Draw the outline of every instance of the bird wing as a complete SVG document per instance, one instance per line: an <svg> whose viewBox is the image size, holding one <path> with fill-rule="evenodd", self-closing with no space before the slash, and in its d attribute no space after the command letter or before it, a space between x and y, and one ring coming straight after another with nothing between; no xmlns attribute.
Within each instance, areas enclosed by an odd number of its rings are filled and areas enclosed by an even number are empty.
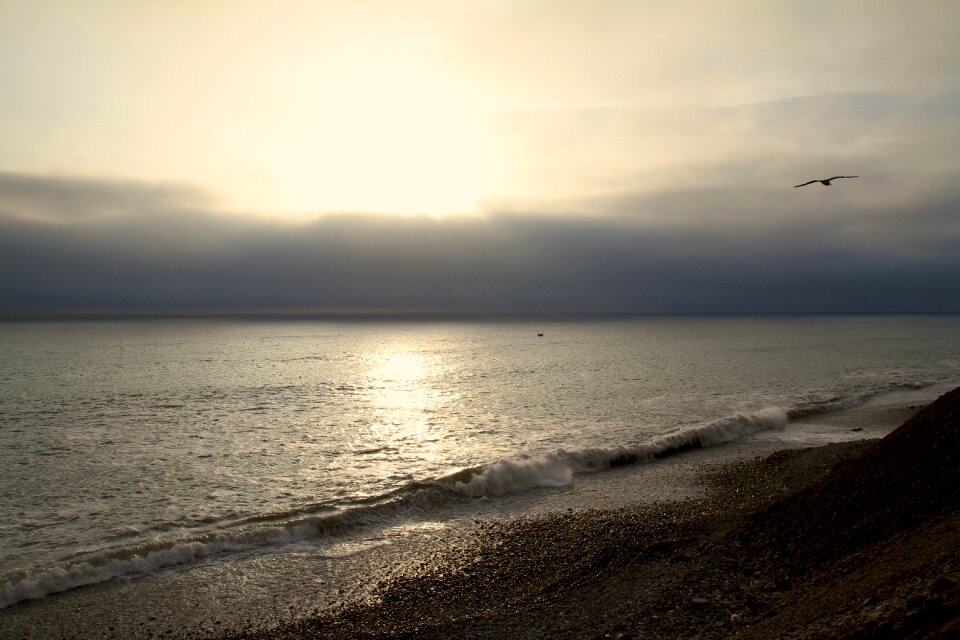
<svg viewBox="0 0 960 640"><path fill-rule="evenodd" d="M795 185L794 188L805 186L816 182L819 182L819 180L813 180L797 185Z"/></svg>
<svg viewBox="0 0 960 640"><path fill-rule="evenodd" d="M860 176L844 176L840 175L842 176L835 176L826 180L828 181L841 178L856 178Z"/></svg>

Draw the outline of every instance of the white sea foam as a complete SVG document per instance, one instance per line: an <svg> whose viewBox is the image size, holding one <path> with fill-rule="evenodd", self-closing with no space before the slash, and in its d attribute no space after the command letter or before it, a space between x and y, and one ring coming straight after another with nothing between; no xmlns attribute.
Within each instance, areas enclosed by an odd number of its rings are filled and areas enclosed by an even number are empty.
<svg viewBox="0 0 960 640"><path fill-rule="evenodd" d="M0 492L12 499L10 525L3 528L0 606L124 575L137 575L245 549L270 547L420 516L435 518L450 503L570 483L578 474L644 462L783 426L786 420L842 410L889 391L957 381L960 338L955 322L935 319L727 320L648 320L562 324L547 330L547 340L531 340L527 323L338 326L298 324L289 336L286 325L231 325L215 332L200 324L89 324L68 331L41 326L3 334L7 385L0 394L7 441L0 451ZM398 348L422 355L422 366L390 371L411 379L376 378L369 364ZM742 402L756 407L768 401L786 406L699 423L706 416L723 415ZM549 443L493 460L520 435L530 442ZM479 459L490 464L442 475ZM89 468L110 469L110 474L87 474ZM626 438L623 425L633 423L637 429Z"/></svg>
<svg viewBox="0 0 960 640"><path fill-rule="evenodd" d="M15 575L0 586L0 610L23 600L33 599L83 586L106 581L117 577L144 575L164 568L192 563L207 557L258 548L283 546L382 520L404 507L401 502L412 502L416 499L409 497L405 500L385 500L380 505L321 516L303 515L272 526L262 526L201 536L197 539L174 542L160 541L99 553L94 552L84 561L68 561L59 566L26 575Z"/></svg>
<svg viewBox="0 0 960 640"><path fill-rule="evenodd" d="M781 429L787 424L787 411L779 407L769 407L753 413L739 414L714 421L704 425L675 432L662 437L650 443L629 447L595 448L557 452L540 456L516 459L502 459L491 465L455 474L447 479L450 486L456 492L469 497L496 496L544 486L560 486L570 483L575 473L591 472L611 467L644 462L695 448L707 447L734 440L769 429Z"/></svg>
<svg viewBox="0 0 960 640"><path fill-rule="evenodd" d="M495 463L486 467L465 481L455 481L452 487L456 492L469 497L496 496L540 486L558 487L570 483L574 472L569 461L562 454L551 454L530 459L502 459Z"/></svg>
<svg viewBox="0 0 960 640"><path fill-rule="evenodd" d="M781 407L772 406L751 414L740 414L720 419L698 428L676 434L677 438L668 435L664 440L672 442L678 439L682 441L699 442L700 446L709 446L742 438L752 434L771 429L781 429L786 426L788 418L787 411Z"/></svg>
<svg viewBox="0 0 960 640"><path fill-rule="evenodd" d="M198 539L176 542L156 542L95 555L84 561L69 563L32 574L16 577L0 586L0 609L16 603L123 576L143 575L167 567L192 563L210 556L268 546L282 546L361 525L379 522L414 511L421 511L450 501L450 492L469 497L497 496L539 487L557 487L570 483L574 475L630 463L643 462L689 449L716 444L765 429L782 427L787 418L783 409L771 408L753 414L737 415L663 437L651 443L633 447L581 449L526 458L502 459L488 466L464 470L433 483L416 482L388 495L364 500L359 507L334 513L325 504L321 515L288 512L275 524L207 535ZM246 523L256 524L255 518Z"/></svg>
<svg viewBox="0 0 960 640"><path fill-rule="evenodd" d="M287 544L315 536L318 530L316 524L308 521L303 521L289 527L266 527L248 531L214 535L201 540L194 540L175 543L158 543L130 548L91 557L88 561L69 563L32 574L12 579L0 586L0 609L24 600L33 599L83 586L106 581L121 576L143 575L167 567L191 563L203 558L226 552L247 550L258 546Z"/></svg>

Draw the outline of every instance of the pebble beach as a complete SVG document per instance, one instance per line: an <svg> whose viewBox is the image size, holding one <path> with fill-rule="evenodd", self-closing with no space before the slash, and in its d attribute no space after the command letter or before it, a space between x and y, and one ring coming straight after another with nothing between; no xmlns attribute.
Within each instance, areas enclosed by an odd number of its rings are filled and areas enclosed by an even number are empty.
<svg viewBox="0 0 960 640"><path fill-rule="evenodd" d="M429 552L409 556L359 594L345 594L335 602L310 604L291 598L286 608L282 586L273 596L282 604L272 613L228 623L223 600L198 597L196 617L189 619L150 614L153 601L136 608L121 596L111 605L85 609L70 593L6 610L2 637L254 639L283 638L787 638L948 637L957 631L960 531L957 469L960 392L946 394L884 437L731 457L725 461L693 462L695 488L672 499L658 499L608 508L542 512L511 519L483 518L470 522L455 536L438 537ZM307 566L294 580L305 583L312 579Z"/></svg>
<svg viewBox="0 0 960 640"><path fill-rule="evenodd" d="M960 582L957 437L960 432L960 389L945 395L883 439L788 451L702 470L709 489L704 498L607 511L601 510L478 526L476 545L448 550L447 560L423 575L390 579L381 585L377 600L318 617L225 636L233 638L503 638L848 638L955 637L960 630Z"/></svg>

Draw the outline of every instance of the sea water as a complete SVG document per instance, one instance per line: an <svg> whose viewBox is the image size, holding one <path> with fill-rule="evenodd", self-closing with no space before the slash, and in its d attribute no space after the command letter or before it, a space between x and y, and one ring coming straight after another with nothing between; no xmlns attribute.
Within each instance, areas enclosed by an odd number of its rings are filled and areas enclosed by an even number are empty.
<svg viewBox="0 0 960 640"><path fill-rule="evenodd" d="M164 571L186 571L202 562L218 581L250 558L308 548L328 559L351 546L351 533L412 522L441 521L454 508L499 504L520 510L576 483L615 481L617 468L638 468L695 449L702 458L726 443L759 439L812 444L853 437L850 429L830 429L829 416L908 391L926 393L927 400L960 382L960 316L708 318L297 320L185 319L2 323L0 331L0 608L118 579L140 581Z"/></svg>

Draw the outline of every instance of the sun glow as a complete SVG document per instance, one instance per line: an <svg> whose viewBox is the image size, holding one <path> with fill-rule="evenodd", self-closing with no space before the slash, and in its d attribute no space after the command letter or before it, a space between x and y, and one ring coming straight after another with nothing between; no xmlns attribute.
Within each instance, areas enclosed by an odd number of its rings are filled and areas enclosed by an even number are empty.
<svg viewBox="0 0 960 640"><path fill-rule="evenodd" d="M272 144L257 143L262 151L267 150L263 169L270 177L268 192L253 196L274 208L303 213L330 212L367 212L440 215L474 213L479 200L492 190L492 153L482 113L466 94L458 91L455 84L408 68L376 68L372 69L344 69L335 74L327 73L328 81L306 100L283 107L283 114L276 119L280 130L271 132Z"/></svg>

